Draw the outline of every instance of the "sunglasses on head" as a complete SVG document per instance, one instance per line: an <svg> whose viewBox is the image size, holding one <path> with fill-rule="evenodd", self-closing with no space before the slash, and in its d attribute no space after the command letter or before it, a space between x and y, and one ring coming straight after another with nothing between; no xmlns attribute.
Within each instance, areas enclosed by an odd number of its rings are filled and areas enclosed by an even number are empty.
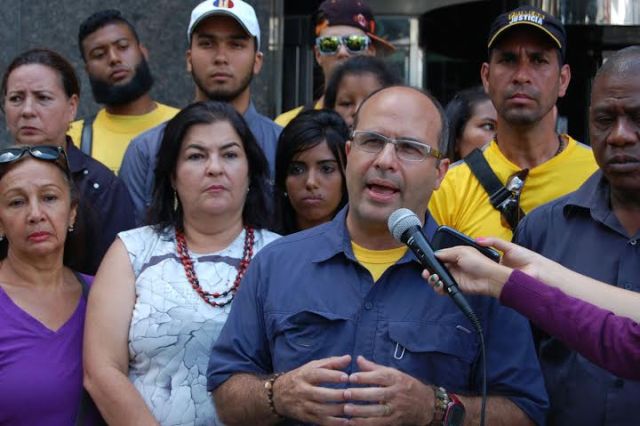
<svg viewBox="0 0 640 426"><path fill-rule="evenodd" d="M24 155L28 153L32 158L39 160L52 162L59 166L64 171L66 175L70 176L70 171L65 150L61 146L44 145L40 146L24 146L7 148L0 150L0 165L4 165L14 163L24 158Z"/></svg>
<svg viewBox="0 0 640 426"><path fill-rule="evenodd" d="M368 47L371 41L369 37L365 35L351 34L353 35L337 36L322 36L316 38L316 45L321 55L336 55L341 45L345 46L348 52L352 54L356 54L363 53Z"/></svg>

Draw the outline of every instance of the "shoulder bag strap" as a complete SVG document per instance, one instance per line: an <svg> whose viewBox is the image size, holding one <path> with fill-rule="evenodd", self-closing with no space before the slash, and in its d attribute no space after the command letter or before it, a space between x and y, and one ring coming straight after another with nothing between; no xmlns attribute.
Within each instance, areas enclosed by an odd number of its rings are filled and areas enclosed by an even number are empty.
<svg viewBox="0 0 640 426"><path fill-rule="evenodd" d="M92 141L93 133L92 129L93 123L96 117L97 116L93 115L84 120L83 127L81 135L80 148L82 152L90 156L92 151Z"/></svg>
<svg viewBox="0 0 640 426"><path fill-rule="evenodd" d="M481 150L476 148L463 159L467 163L472 172L488 194L492 206L504 215L502 208L504 201L508 199L512 194L500 181L485 158ZM518 205L520 219L526 215ZM508 224L510 221L505 215Z"/></svg>

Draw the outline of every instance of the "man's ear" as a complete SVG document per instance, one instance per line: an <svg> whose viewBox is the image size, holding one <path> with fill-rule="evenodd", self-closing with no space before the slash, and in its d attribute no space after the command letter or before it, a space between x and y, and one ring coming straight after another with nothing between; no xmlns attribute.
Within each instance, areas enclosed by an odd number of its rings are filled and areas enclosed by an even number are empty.
<svg viewBox="0 0 640 426"><path fill-rule="evenodd" d="M188 49L186 52L185 56L186 66L186 70L190 73L192 73L191 54L191 49Z"/></svg>
<svg viewBox="0 0 640 426"><path fill-rule="evenodd" d="M257 51L255 55L254 63L253 68L253 74L257 76L260 72L263 65L263 53L259 51Z"/></svg>
<svg viewBox="0 0 640 426"><path fill-rule="evenodd" d="M559 87L558 97L564 97L571 79L571 72L569 64L564 64L561 68L559 78L560 82Z"/></svg>
<svg viewBox="0 0 640 426"><path fill-rule="evenodd" d="M481 67L480 71L482 83L485 93L489 93L489 82L488 84L490 68L488 63L484 62Z"/></svg>
<svg viewBox="0 0 640 426"><path fill-rule="evenodd" d="M313 48L314 52L314 56L317 63L319 64L321 63L320 60L321 55L319 50L317 46L314 45Z"/></svg>
<svg viewBox="0 0 640 426"><path fill-rule="evenodd" d="M148 50L144 44L140 43L139 44L139 48L141 52L141 53L145 59L146 60L148 61L149 57L149 53Z"/></svg>
<svg viewBox="0 0 640 426"><path fill-rule="evenodd" d="M450 163L450 159L448 158L441 158L436 166L437 170L437 174L438 174L436 181L434 183L434 190L437 190L440 186L448 170Z"/></svg>

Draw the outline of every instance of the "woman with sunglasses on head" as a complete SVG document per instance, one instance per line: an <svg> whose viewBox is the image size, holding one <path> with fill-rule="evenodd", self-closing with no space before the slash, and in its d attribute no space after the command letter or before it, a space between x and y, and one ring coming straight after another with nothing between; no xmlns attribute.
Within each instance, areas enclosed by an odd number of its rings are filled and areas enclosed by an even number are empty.
<svg viewBox="0 0 640 426"><path fill-rule="evenodd" d="M79 219L84 225L87 235L87 245L84 253L73 260L74 269L93 275L106 251L118 232L134 227L134 220L129 193L124 185L108 168L76 148L66 133L70 124L75 118L79 100L79 83L71 64L57 53L46 49L32 49L19 54L9 65L2 79L3 108L9 132L19 145L40 145L47 144L62 147L66 150L72 178L79 192Z"/></svg>
<svg viewBox="0 0 640 426"><path fill-rule="evenodd" d="M106 420L112 423L187 425L218 424L213 403L206 389L206 373L211 347L224 325L240 282L254 255L279 235L264 230L267 224L268 165L264 155L242 117L228 103L209 101L191 104L168 122L159 151L155 177L154 195L148 220L152 225L120 233L107 254L93 283L88 309L85 345L85 384Z"/></svg>
<svg viewBox="0 0 640 426"><path fill-rule="evenodd" d="M482 238L477 241L484 246L492 246L504 253L500 263L493 262L474 248L461 246L436 251L436 255L448 269L464 293L485 295L499 298L501 302L522 314L543 331L563 341L566 345L594 363L618 376L634 380L640 380L640 294L603 283L570 270L557 263L521 246L496 238ZM441 294L445 294L442 283L437 275L425 270L422 276Z"/></svg>
<svg viewBox="0 0 640 426"><path fill-rule="evenodd" d="M449 122L449 139L447 149L447 156L453 163L463 158L476 148L480 148L490 142L495 135L497 120L497 113L490 99L481 85L458 92L446 106L445 113Z"/></svg>
<svg viewBox="0 0 640 426"><path fill-rule="evenodd" d="M346 165L345 144L350 135L347 126L338 114L329 110L309 110L301 113L286 126L280 136L276 156L275 197L276 219L275 231L285 235L315 226L331 220L346 203L347 197L344 170Z"/></svg>
<svg viewBox="0 0 640 426"><path fill-rule="evenodd" d="M325 91L325 107L336 111L344 119L348 126L352 128L355 114L363 100L372 93L382 88L403 83L401 78L395 73L380 59L369 56L356 56L340 64L334 71Z"/></svg>
<svg viewBox="0 0 640 426"><path fill-rule="evenodd" d="M78 243L76 222L78 202L62 148L54 146L22 146L0 149L0 425L26 425L41 424L62 425L83 424L79 420L82 391L82 341L86 304L85 285L81 276L68 267L70 261L85 248Z"/></svg>

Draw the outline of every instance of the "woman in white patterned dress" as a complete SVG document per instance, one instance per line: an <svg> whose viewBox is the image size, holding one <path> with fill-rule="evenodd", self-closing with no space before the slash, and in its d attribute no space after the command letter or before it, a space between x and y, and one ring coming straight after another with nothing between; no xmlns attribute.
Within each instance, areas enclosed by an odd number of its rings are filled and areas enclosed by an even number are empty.
<svg viewBox="0 0 640 426"><path fill-rule="evenodd" d="M156 168L154 198L149 213L149 226L121 233L103 260L93 285L88 304L84 346L85 385L108 423L180 425L209 425L218 423L211 397L206 390L206 373L210 349L226 320L235 292L252 257L263 247L279 236L264 229L267 224L268 167L265 157L243 119L228 103L208 101L191 105L176 115L166 126Z"/></svg>

